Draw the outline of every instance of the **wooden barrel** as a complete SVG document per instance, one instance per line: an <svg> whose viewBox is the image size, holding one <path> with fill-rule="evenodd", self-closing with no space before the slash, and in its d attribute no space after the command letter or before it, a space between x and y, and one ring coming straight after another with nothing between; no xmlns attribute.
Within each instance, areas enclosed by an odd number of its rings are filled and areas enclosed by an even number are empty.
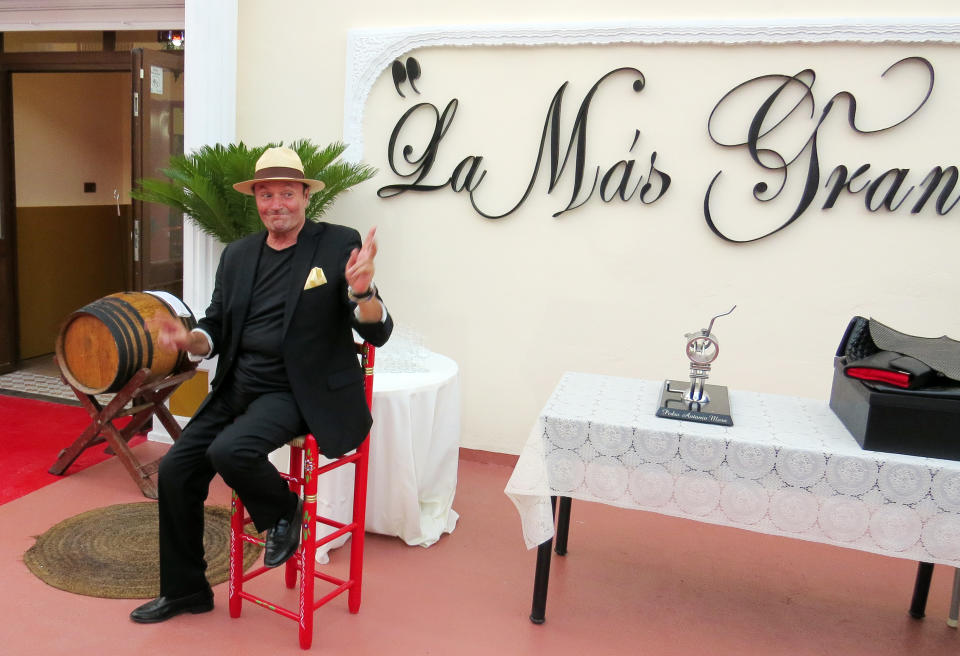
<svg viewBox="0 0 960 656"><path fill-rule="evenodd" d="M187 353L161 347L158 340L158 332L150 320L162 313L178 320L189 330L197 324L190 310L175 297L161 293L137 292L121 292L104 297L81 308L67 317L56 340L55 350L59 366L65 378L78 389L88 394L96 394L118 392L141 368L149 368L151 373L147 381L157 380L186 369L188 362ZM177 316L176 305L190 313L189 317Z"/></svg>

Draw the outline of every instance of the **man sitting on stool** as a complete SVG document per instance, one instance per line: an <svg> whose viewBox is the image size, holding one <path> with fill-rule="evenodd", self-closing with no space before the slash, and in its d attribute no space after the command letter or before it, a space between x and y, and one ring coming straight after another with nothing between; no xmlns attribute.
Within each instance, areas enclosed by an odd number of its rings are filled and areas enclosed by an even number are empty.
<svg viewBox="0 0 960 656"><path fill-rule="evenodd" d="M305 178L301 161L293 150L284 147L267 149L257 163L254 179L233 185L239 192L253 196L266 230L229 244L221 255L211 302L197 329L189 332L173 319L158 321L160 342L200 357L220 356L211 391L161 462L158 476L160 571L160 596L131 612L133 622L159 622L184 612L198 613L213 610L213 593L205 577L203 505L216 472L238 493L259 531L268 530L263 564L274 568L293 556L300 542L302 503L268 459L268 454L298 435L312 432L323 455L335 458L357 447L368 433L372 421L364 394L364 373L357 359L352 329L377 347L386 342L394 325L373 283L376 248L374 227L362 244L357 230L333 224L306 222L305 212L311 193L323 189L323 182Z"/></svg>

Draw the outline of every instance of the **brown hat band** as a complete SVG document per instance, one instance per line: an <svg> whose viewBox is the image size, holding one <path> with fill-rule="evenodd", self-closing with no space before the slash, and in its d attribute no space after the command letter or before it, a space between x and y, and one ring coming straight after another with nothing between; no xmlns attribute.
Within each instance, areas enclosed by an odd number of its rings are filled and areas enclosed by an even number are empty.
<svg viewBox="0 0 960 656"><path fill-rule="evenodd" d="M254 180L260 180L274 178L283 178L304 179L304 173L297 169L290 167L270 167L258 170L256 170Z"/></svg>

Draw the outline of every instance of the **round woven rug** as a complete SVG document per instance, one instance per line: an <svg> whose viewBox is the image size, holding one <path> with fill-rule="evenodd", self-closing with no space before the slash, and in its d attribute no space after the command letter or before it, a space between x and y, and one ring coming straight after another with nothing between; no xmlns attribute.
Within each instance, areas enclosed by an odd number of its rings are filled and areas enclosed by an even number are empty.
<svg viewBox="0 0 960 656"><path fill-rule="evenodd" d="M36 542L24 555L24 562L35 575L51 586L74 593L103 598L148 599L159 595L158 507L155 501L114 505L85 512L60 522L38 537ZM208 505L205 509L204 549L208 565L206 575L212 586L227 580L229 571L229 553L230 508ZM250 567L258 558L261 548L255 544L244 543L244 569ZM253 526L248 524L247 531L254 535Z"/></svg>

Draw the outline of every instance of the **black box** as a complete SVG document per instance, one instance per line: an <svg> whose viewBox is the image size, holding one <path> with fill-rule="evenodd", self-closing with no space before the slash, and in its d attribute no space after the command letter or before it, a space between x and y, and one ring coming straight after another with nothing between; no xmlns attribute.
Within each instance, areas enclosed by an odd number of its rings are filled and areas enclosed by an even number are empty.
<svg viewBox="0 0 960 656"><path fill-rule="evenodd" d="M838 357L835 368L829 406L863 448L875 451L960 460L960 400L872 390L858 380L844 376L842 360Z"/></svg>

